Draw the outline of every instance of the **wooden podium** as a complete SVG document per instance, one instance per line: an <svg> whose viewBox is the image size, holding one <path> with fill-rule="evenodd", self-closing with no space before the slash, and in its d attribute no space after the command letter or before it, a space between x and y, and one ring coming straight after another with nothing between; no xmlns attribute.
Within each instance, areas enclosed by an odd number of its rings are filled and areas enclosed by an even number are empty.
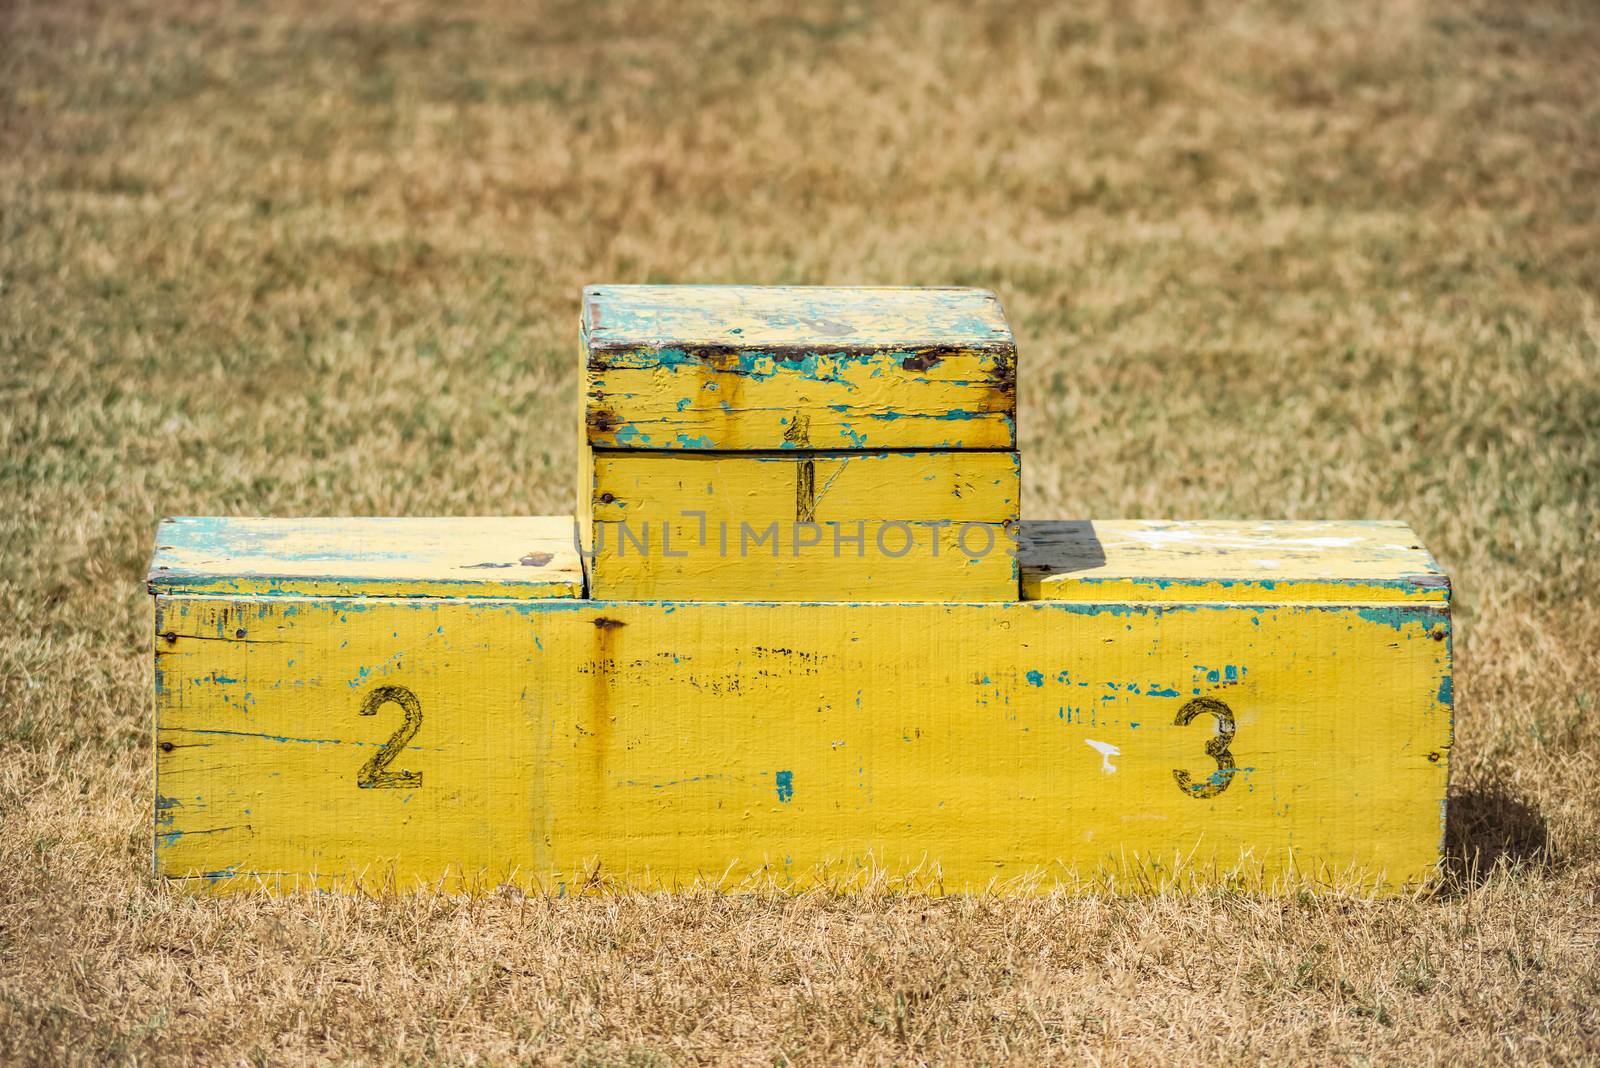
<svg viewBox="0 0 1600 1068"><path fill-rule="evenodd" d="M1440 855L1451 733L1450 585L1413 532L1396 522L1019 520L1020 466L1015 449L1015 347L993 296L967 291L604 286L584 295L584 412L577 516L522 518L171 519L162 524L148 584L155 597L156 727L156 872L206 890L478 891L507 885L556 893L615 888L846 888L881 879L910 892L1336 887L1398 893L1428 880ZM774 535L741 545L724 530Z"/></svg>

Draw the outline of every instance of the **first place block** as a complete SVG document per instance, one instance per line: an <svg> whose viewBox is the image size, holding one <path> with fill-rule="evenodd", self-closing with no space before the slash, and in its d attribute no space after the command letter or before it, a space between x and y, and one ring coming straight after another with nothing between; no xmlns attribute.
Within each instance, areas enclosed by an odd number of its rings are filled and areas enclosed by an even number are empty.
<svg viewBox="0 0 1600 1068"><path fill-rule="evenodd" d="M976 289L747 286L595 286L584 290L579 512L591 595L608 600L1009 602L1017 597L1015 542L1020 511L1021 461L1016 449L1016 344L996 295Z"/></svg>

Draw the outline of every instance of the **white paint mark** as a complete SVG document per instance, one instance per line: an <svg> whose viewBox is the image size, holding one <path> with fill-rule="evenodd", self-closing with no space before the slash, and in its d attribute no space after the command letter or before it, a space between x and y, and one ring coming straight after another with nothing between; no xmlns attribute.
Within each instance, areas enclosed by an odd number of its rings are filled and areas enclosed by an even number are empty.
<svg viewBox="0 0 1600 1068"><path fill-rule="evenodd" d="M1282 561L1275 559L1256 559L1249 561L1252 565L1260 567L1264 569L1276 569L1282 567Z"/></svg>
<svg viewBox="0 0 1600 1068"><path fill-rule="evenodd" d="M1264 537L1240 537L1235 534L1192 529L1132 530L1123 532L1132 540L1154 547L1161 547L1172 544L1203 545L1215 548L1303 547L1316 548L1345 547L1361 543L1364 539L1360 536Z"/></svg>
<svg viewBox="0 0 1600 1068"><path fill-rule="evenodd" d="M816 504L820 502L837 479L844 471L850 461L848 458L841 461L837 469L832 476L828 478L821 489L814 494L812 504L814 509Z"/></svg>
<svg viewBox="0 0 1600 1068"><path fill-rule="evenodd" d="M1318 537L1292 538L1280 538L1262 539L1271 544L1292 545L1300 545L1318 547L1342 547L1360 544L1364 539L1358 536L1343 537L1331 536L1322 536Z"/></svg>
<svg viewBox="0 0 1600 1068"><path fill-rule="evenodd" d="M1091 739L1085 739L1087 745L1099 752L1102 758L1102 771L1108 774L1117 772L1117 767L1111 763L1111 757L1120 756L1120 748L1115 745Z"/></svg>

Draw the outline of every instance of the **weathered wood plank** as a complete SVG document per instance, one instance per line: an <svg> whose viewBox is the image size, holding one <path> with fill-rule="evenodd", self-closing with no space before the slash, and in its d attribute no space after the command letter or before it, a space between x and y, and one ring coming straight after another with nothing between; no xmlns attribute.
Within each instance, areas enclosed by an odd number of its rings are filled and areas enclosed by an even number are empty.
<svg viewBox="0 0 1600 1068"><path fill-rule="evenodd" d="M1449 616L1445 604L1304 605L1015 603L986 605L606 603L561 600L236 598L161 595L156 606L156 870L208 889L317 884L368 889L513 885L576 890L600 878L635 887L674 887L699 878L728 887L771 878L788 887L847 879L871 867L929 890L1042 889L1080 877L1119 885L1266 885L1289 873L1394 891L1426 880L1438 857L1451 732Z"/></svg>
<svg viewBox="0 0 1600 1068"><path fill-rule="evenodd" d="M1017 598L1016 535L1020 494L1020 458L1011 452L960 452L753 454L668 454L606 450L589 457L590 483L579 490L592 513L590 595L598 599L1011 601Z"/></svg>
<svg viewBox="0 0 1600 1068"><path fill-rule="evenodd" d="M195 593L290 594L338 596L482 596L524 598L578 597L583 595L583 577L571 517L395 518L376 517L308 518L177 517L162 521L148 580L152 589Z"/></svg>
<svg viewBox="0 0 1600 1068"><path fill-rule="evenodd" d="M1096 520L1092 521L1029 521L1022 523L1022 596L1030 600L1170 602L1174 600L1270 603L1411 601L1445 603L1449 596L1449 580L1407 524L1394 521L1224 521Z"/></svg>
<svg viewBox="0 0 1600 1068"><path fill-rule="evenodd" d="M595 448L734 451L796 449L1015 448L1015 342L995 295L981 290L848 287L598 286L585 289L583 304L585 434Z"/></svg>

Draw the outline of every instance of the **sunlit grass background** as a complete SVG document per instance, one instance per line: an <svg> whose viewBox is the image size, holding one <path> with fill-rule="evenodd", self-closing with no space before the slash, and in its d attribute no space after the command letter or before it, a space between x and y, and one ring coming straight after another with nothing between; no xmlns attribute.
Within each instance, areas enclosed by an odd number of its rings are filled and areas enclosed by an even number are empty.
<svg viewBox="0 0 1600 1068"><path fill-rule="evenodd" d="M51 3L13 0L0 8L0 1059L11 1061L555 1060L579 1063L1316 1059L1503 1061L1600 1059L1600 32L1593 2L794 4ZM173 895L150 879L149 632L142 575L161 514L473 514L571 511L577 292L591 281L972 284L1000 293L1021 343L1021 431L1028 516L1393 517L1410 521L1455 577L1459 631L1451 860L1436 893L1403 902L1238 897L931 901L867 897L204 902Z"/></svg>

